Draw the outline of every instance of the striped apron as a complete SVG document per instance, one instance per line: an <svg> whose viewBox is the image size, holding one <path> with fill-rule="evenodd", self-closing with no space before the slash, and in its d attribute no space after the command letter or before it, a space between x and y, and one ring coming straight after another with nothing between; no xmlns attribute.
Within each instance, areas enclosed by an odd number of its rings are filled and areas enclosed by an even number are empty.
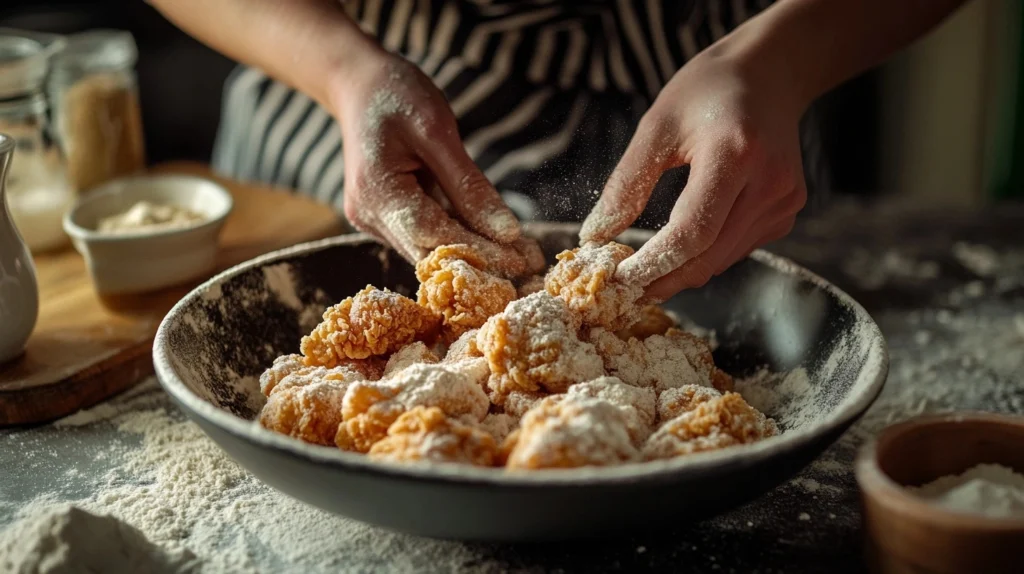
<svg viewBox="0 0 1024 574"><path fill-rule="evenodd" d="M580 222L585 217L624 150L641 117L661 88L686 61L768 5L772 0L593 0L589 1L523 0L357 0L344 3L349 15L386 48L419 66L445 94L454 112L466 150L521 218ZM340 131L334 119L314 101L251 67L238 67L228 79L213 160L215 170L222 175L280 185L314 197L341 210L344 169ZM638 225L651 227L661 225L686 179L686 167L666 174ZM805 160L814 163L814 143L804 134ZM817 171L807 167L808 180Z"/></svg>

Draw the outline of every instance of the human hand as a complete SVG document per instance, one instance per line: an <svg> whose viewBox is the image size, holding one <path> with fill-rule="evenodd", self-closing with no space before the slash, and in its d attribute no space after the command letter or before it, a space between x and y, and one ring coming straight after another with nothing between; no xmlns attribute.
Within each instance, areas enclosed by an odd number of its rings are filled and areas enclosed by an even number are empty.
<svg viewBox="0 0 1024 574"><path fill-rule="evenodd" d="M787 88L784 72L754 66L720 46L713 46L686 64L663 89L641 121L623 157L606 184L601 199L581 228L581 240L607 242L629 227L642 212L658 180L666 170L683 165L690 165L689 179L671 213L668 223L635 254L620 264L617 273L623 280L646 286L648 298L661 302L683 289L701 286L761 245L785 236L793 227L795 216L807 200L797 125L806 105Z"/></svg>
<svg viewBox="0 0 1024 574"><path fill-rule="evenodd" d="M413 64L377 48L347 69L332 91L331 108L340 123L344 145L345 180L344 199L345 214L354 226L393 246L409 262L416 262L437 246L456 243L471 244L484 256L495 272L511 277L536 272L545 264L537 243L520 236L519 222L466 152L460 138L455 119L442 93Z"/></svg>

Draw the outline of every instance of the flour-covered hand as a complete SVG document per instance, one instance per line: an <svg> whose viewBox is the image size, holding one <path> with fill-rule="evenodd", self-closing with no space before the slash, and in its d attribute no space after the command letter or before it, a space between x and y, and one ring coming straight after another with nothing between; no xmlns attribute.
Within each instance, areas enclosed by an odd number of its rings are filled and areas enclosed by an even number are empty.
<svg viewBox="0 0 1024 574"><path fill-rule="evenodd" d="M663 300L683 289L700 286L761 245L788 234L806 197L797 126L802 110L766 70L748 70L742 62L711 47L683 67L664 88L642 120L621 161L607 183L601 198L582 228L582 240L608 241L630 226L643 211L655 185L666 170L683 165L690 165L689 180L681 193L667 223L643 248L619 266L618 273L623 280L646 286L650 299Z"/></svg>
<svg viewBox="0 0 1024 574"><path fill-rule="evenodd" d="M379 51L348 70L332 92L332 108L342 128L345 169L345 212L352 224L389 244L413 263L440 245L461 243L474 246L499 273L514 277L530 271L525 252L534 249L520 234L519 222L466 152L457 130L456 121L442 93L416 67L397 56Z"/></svg>

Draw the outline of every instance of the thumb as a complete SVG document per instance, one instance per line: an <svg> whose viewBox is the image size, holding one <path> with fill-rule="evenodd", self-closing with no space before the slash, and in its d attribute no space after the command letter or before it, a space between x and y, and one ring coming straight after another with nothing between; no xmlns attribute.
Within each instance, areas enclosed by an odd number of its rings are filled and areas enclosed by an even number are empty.
<svg viewBox="0 0 1024 574"><path fill-rule="evenodd" d="M512 243L520 237L520 225L518 219L503 201L496 190L469 156L453 128L438 138L422 143L420 155L458 215L471 229L484 236L500 243Z"/></svg>
<svg viewBox="0 0 1024 574"><path fill-rule="evenodd" d="M656 185L664 171L678 165L678 147L671 122L652 116L649 111L641 121L626 151L609 178L599 201L582 225L580 234L582 242L596 241L602 243L609 241L624 231L641 215Z"/></svg>

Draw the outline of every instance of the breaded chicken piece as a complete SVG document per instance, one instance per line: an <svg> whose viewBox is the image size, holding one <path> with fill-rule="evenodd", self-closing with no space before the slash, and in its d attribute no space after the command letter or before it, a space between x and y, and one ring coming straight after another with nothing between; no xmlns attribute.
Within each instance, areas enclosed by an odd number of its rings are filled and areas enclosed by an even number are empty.
<svg viewBox="0 0 1024 574"><path fill-rule="evenodd" d="M490 318L477 334L477 346L487 359L492 373L488 382L492 400L500 405L512 391L535 392L543 390L550 392L563 392L573 383L605 375L602 361L593 346L578 339L576 319L563 302L544 291L512 302L503 312Z"/></svg>
<svg viewBox="0 0 1024 574"><path fill-rule="evenodd" d="M666 422L694 409L702 403L721 397L721 393L712 387L697 385L683 385L685 386L666 389L658 396L657 405L658 421Z"/></svg>
<svg viewBox="0 0 1024 574"><path fill-rule="evenodd" d="M593 344L601 357L608 374L617 377L627 384L645 387L654 387L659 393L666 389L690 384L715 387L720 390L731 390L732 378L715 366L710 350L703 340L682 331L671 329L664 335L653 335L643 340L632 338L624 340L603 328L594 328L586 332L584 338Z"/></svg>
<svg viewBox="0 0 1024 574"><path fill-rule="evenodd" d="M349 362L330 368L305 366L300 355L286 355L277 358L271 367L260 376L261 393L268 397L279 390L293 386L301 386L314 382L328 380L343 382L351 382L370 379L363 370L355 369Z"/></svg>
<svg viewBox="0 0 1024 574"><path fill-rule="evenodd" d="M349 387L342 404L343 423L338 427L335 442L339 448L366 453L374 443L386 436L388 429L401 414L417 406L437 407L453 418L469 414L478 422L487 414L490 405L486 395L479 385L468 377L443 364L414 364L391 377L377 382L356 382Z"/></svg>
<svg viewBox="0 0 1024 574"><path fill-rule="evenodd" d="M656 419L656 405L657 397L654 389L627 385L617 378L606 376L589 381L572 385L567 392L566 397L586 397L605 400L621 409L626 418L630 436L635 446L640 447L652 432Z"/></svg>
<svg viewBox="0 0 1024 574"><path fill-rule="evenodd" d="M639 460L639 453L631 441L626 417L621 409L604 400L578 396L561 395L545 398L523 416L518 430L510 435L503 447L508 453L506 466L510 470L521 470L551 468L572 468L586 466L608 466Z"/></svg>
<svg viewBox="0 0 1024 574"><path fill-rule="evenodd" d="M466 332L448 346L447 351L444 357L444 362L449 363L460 361L466 359L483 357L482 353L476 345L476 338L478 330L474 329Z"/></svg>
<svg viewBox="0 0 1024 574"><path fill-rule="evenodd" d="M617 243L602 245L588 243L581 247L557 255L558 262L548 273L545 279L545 287L548 293L563 300L572 311L580 315L584 325L603 327L613 331L625 328L636 323L640 318L640 308L637 302L643 294L642 286L621 283L615 276L617 265L634 253L633 248Z"/></svg>
<svg viewBox="0 0 1024 574"><path fill-rule="evenodd" d="M374 444L367 455L372 459L399 462L424 461L468 464L479 466L492 466L497 458L498 444L491 434L475 426L464 424L447 416L440 408L417 406L403 413L387 430L387 436Z"/></svg>
<svg viewBox="0 0 1024 574"><path fill-rule="evenodd" d="M431 340L440 326L440 316L397 293L368 286L355 295L325 310L322 322L300 342L306 365L332 367L348 359L363 359L368 357L389 354L417 340Z"/></svg>
<svg viewBox="0 0 1024 574"><path fill-rule="evenodd" d="M320 379L299 385L287 385L288 377L275 388L260 413L259 422L265 428L308 442L321 445L333 445L338 427L342 420L342 409L343 399L351 383L333 379Z"/></svg>
<svg viewBox="0 0 1024 574"><path fill-rule="evenodd" d="M384 369L383 376L388 377L396 374L414 364L425 363L436 363L440 361L439 357L426 345L422 342L416 341L400 349L393 354L389 358Z"/></svg>
<svg viewBox="0 0 1024 574"><path fill-rule="evenodd" d="M466 332L480 327L489 317L502 311L508 303L516 298L516 290L510 281L484 271L483 261L477 253L467 245L450 245L439 247L417 264L417 276L421 283L418 292L418 303L442 316L442 339L446 342L453 342Z"/></svg>
<svg viewBox="0 0 1024 574"><path fill-rule="evenodd" d="M774 422L752 407L738 393L726 393L722 396L700 403L694 408L663 424L648 440L643 450L646 459L661 459L752 443L777 434L777 428Z"/></svg>
<svg viewBox="0 0 1024 574"><path fill-rule="evenodd" d="M643 340L653 335L663 335L671 329L678 327L678 321L667 311L658 305L646 305L641 308L638 321L627 328L616 331L615 334L621 339L637 338Z"/></svg>

